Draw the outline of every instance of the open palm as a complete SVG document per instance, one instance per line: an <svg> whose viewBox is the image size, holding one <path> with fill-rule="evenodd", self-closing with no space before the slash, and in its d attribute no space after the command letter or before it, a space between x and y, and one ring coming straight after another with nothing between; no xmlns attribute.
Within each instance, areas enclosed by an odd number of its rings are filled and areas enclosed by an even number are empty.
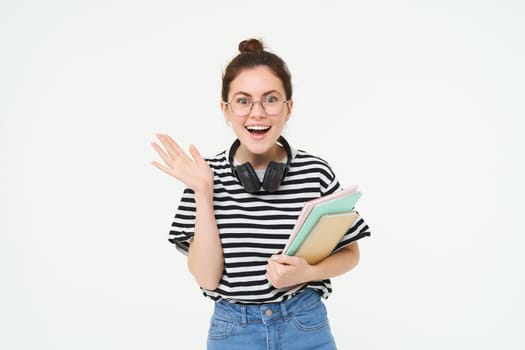
<svg viewBox="0 0 525 350"><path fill-rule="evenodd" d="M156 143L152 143L152 146L163 161L164 165L154 160L151 164L162 171L174 177L196 192L203 190L208 190L213 187L213 171L202 157L195 146L191 145L189 149L191 156L187 155L170 136L158 133L157 137L162 145L162 147Z"/></svg>

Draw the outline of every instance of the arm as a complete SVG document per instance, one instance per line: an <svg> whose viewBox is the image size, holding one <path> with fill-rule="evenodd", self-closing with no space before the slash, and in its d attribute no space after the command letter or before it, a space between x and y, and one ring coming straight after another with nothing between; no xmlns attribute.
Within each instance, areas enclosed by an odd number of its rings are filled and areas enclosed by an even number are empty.
<svg viewBox="0 0 525 350"><path fill-rule="evenodd" d="M223 253L213 208L213 195L208 195L199 193L195 193L196 209L195 234L189 248L188 257L188 266L190 271L195 278L199 286L209 290L213 290L217 288L224 269L224 262Z"/></svg>
<svg viewBox="0 0 525 350"><path fill-rule="evenodd" d="M151 164L162 171L176 178L194 191L196 207L195 233L188 252L188 267L198 284L205 289L212 290L217 288L224 269L223 253L213 208L213 172L194 146L190 146L191 159L177 144L169 135L157 135L164 148L155 143L151 145L166 164L164 165L155 161Z"/></svg>
<svg viewBox="0 0 525 350"><path fill-rule="evenodd" d="M275 288L283 288L315 280L321 280L331 278L340 275L353 269L359 263L359 248L357 242L352 244L341 249L315 265L310 265L302 258L293 256L279 255L272 256L268 263L267 272L266 277Z"/></svg>

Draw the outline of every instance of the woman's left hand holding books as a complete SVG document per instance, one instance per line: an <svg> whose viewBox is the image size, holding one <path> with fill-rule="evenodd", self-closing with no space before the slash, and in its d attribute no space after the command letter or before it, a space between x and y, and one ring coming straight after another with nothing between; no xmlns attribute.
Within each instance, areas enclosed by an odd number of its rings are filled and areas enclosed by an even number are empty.
<svg viewBox="0 0 525 350"><path fill-rule="evenodd" d="M302 258L294 256L280 255L272 255L268 261L266 277L271 284L276 288L284 288L304 283L311 280L310 278L312 270L312 265L310 265Z"/></svg>

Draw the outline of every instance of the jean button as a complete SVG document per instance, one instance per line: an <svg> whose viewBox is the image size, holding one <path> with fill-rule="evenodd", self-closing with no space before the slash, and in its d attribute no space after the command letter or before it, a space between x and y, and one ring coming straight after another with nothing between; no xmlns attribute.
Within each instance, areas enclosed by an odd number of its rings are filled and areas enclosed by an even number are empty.
<svg viewBox="0 0 525 350"><path fill-rule="evenodd" d="M271 317L273 313L272 310L268 309L265 311L266 316L270 317L270 315Z"/></svg>

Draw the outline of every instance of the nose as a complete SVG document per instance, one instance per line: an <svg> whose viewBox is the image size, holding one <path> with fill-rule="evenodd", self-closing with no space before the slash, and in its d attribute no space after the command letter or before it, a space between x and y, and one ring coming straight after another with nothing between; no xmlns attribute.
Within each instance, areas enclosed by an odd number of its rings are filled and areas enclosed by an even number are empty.
<svg viewBox="0 0 525 350"><path fill-rule="evenodd" d="M256 117L260 116L264 116L265 114L264 107L263 109L262 101L253 101L250 113L250 115Z"/></svg>

